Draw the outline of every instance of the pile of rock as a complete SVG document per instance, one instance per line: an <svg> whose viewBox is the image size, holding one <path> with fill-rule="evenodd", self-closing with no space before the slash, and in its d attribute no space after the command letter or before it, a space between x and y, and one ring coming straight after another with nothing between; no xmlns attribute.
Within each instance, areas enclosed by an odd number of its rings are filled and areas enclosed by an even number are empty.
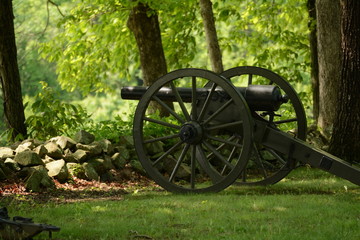
<svg viewBox="0 0 360 240"><path fill-rule="evenodd" d="M120 138L120 143L116 144L112 144L109 140L94 141L95 137L91 134L85 131L80 131L72 138L61 136L53 138L45 142L29 139L10 147L0 147L0 180L16 178L24 179L25 187L30 191L39 191L43 188L53 187L54 183L53 179L57 179L61 183L68 181L73 176L80 178L89 180L112 181L114 176L112 175L114 169L121 169L130 164L139 171L143 171L138 161L134 160L136 157L133 148L132 136L125 136Z"/></svg>

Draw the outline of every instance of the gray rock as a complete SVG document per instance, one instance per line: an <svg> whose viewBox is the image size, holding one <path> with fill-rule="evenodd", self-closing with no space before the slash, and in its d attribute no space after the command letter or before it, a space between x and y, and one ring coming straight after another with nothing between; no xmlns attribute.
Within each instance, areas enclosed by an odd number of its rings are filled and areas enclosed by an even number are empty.
<svg viewBox="0 0 360 240"><path fill-rule="evenodd" d="M125 166L127 162L127 160L119 153L115 153L111 158L113 165L118 169L123 169Z"/></svg>
<svg viewBox="0 0 360 240"><path fill-rule="evenodd" d="M81 130L75 134L74 139L77 142L83 144L88 144L92 143L95 139L95 136L92 134L83 130Z"/></svg>
<svg viewBox="0 0 360 240"><path fill-rule="evenodd" d="M75 151L72 155L75 160L75 161L80 163L85 161L86 160L88 155L86 151L79 149Z"/></svg>
<svg viewBox="0 0 360 240"><path fill-rule="evenodd" d="M63 150L68 149L72 149L76 144L76 142L72 139L68 137L64 136L61 136L57 138L56 141L55 141L58 146Z"/></svg>
<svg viewBox="0 0 360 240"><path fill-rule="evenodd" d="M77 149L80 149L86 151L92 156L96 156L101 154L103 150L101 146L102 145L96 144L96 142L93 143L89 145L87 145L79 143L76 145Z"/></svg>
<svg viewBox="0 0 360 240"><path fill-rule="evenodd" d="M115 166L113 165L111 157L110 157L106 155L103 157L104 161L103 163L106 170L115 169Z"/></svg>
<svg viewBox="0 0 360 240"><path fill-rule="evenodd" d="M158 153L163 152L164 150L163 145L164 147L164 143L160 141L156 141L156 142L146 144L145 146L147 150L149 155L154 155Z"/></svg>
<svg viewBox="0 0 360 240"><path fill-rule="evenodd" d="M72 151L70 149L66 149L65 148L64 152L63 156L64 155L63 159L67 162L76 163L77 161L73 155Z"/></svg>
<svg viewBox="0 0 360 240"><path fill-rule="evenodd" d="M56 161L56 160L46 155L42 160L44 164L50 163L51 162Z"/></svg>
<svg viewBox="0 0 360 240"><path fill-rule="evenodd" d="M90 159L87 163L91 165L92 165L92 166L98 174L102 174L106 172L107 168L106 170L105 163L104 165L105 160L100 158L92 158L94 159Z"/></svg>
<svg viewBox="0 0 360 240"><path fill-rule="evenodd" d="M0 168L0 180L6 180L7 178L7 177L3 170Z"/></svg>
<svg viewBox="0 0 360 240"><path fill-rule="evenodd" d="M34 139L29 139L25 140L19 144L17 146L15 150L16 154L17 153L28 150L32 150L38 146L42 144L42 142L38 140Z"/></svg>
<svg viewBox="0 0 360 240"><path fill-rule="evenodd" d="M4 162L0 161L0 170L1 168L4 174L5 174L6 178L10 179L14 174L14 171L8 167L6 165Z"/></svg>
<svg viewBox="0 0 360 240"><path fill-rule="evenodd" d="M40 158L43 158L48 152L46 148L45 149L44 145L40 145L33 149L34 152L38 154Z"/></svg>
<svg viewBox="0 0 360 240"><path fill-rule="evenodd" d="M23 143L18 146L15 150L16 153L18 153L29 150L31 150L33 149L29 147L33 144L30 142L25 142L27 143Z"/></svg>
<svg viewBox="0 0 360 240"><path fill-rule="evenodd" d="M130 163L131 167L137 172L143 175L146 175L146 172L139 161L137 160L131 160Z"/></svg>
<svg viewBox="0 0 360 240"><path fill-rule="evenodd" d="M82 164L84 165L82 165L85 172L85 175L88 180L99 180L99 176L95 169L94 169L93 165L86 162L84 163Z"/></svg>
<svg viewBox="0 0 360 240"><path fill-rule="evenodd" d="M130 151L126 148L123 146L119 146L117 149L117 150L121 155L124 159L129 160L131 156Z"/></svg>
<svg viewBox="0 0 360 240"><path fill-rule="evenodd" d="M12 149L8 147L0 147L0 159L13 158L14 158L15 155L13 149Z"/></svg>
<svg viewBox="0 0 360 240"><path fill-rule="evenodd" d="M69 176L69 174L65 161L61 159L62 160L57 160L46 164L46 168L48 169L48 175L57 179L60 183L65 183Z"/></svg>
<svg viewBox="0 0 360 240"><path fill-rule="evenodd" d="M103 182L110 182L114 180L115 179L111 172L107 172L109 171L105 172L105 173L100 175L100 181Z"/></svg>
<svg viewBox="0 0 360 240"><path fill-rule="evenodd" d="M106 139L102 139L104 140L97 141L92 144L95 144L101 147L103 152L107 153L108 154L112 154L114 153L114 149L115 149L113 144L108 140Z"/></svg>
<svg viewBox="0 0 360 240"><path fill-rule="evenodd" d="M185 164L183 163L181 163L177 171L176 176L177 178L184 179L188 179L191 175L191 168ZM172 174L173 171L177 162L177 160L170 156L165 158L163 163L163 167L165 170L169 175Z"/></svg>
<svg viewBox="0 0 360 240"><path fill-rule="evenodd" d="M21 179L26 179L30 174L30 172L31 168L29 167L23 167L17 174L16 176Z"/></svg>
<svg viewBox="0 0 360 240"><path fill-rule="evenodd" d="M28 150L24 151L23 151L16 154L14 159L19 165L24 166L30 166L43 165L43 163L41 159L35 152Z"/></svg>
<svg viewBox="0 0 360 240"><path fill-rule="evenodd" d="M76 177L82 179L86 179L85 171L81 164L77 163L70 162L66 164L67 167L70 175L74 177Z"/></svg>
<svg viewBox="0 0 360 240"><path fill-rule="evenodd" d="M39 192L44 188L51 188L55 186L54 182L52 180L48 175L46 168L43 166L36 166L28 169L29 174L25 182L25 186L28 191Z"/></svg>
<svg viewBox="0 0 360 240"><path fill-rule="evenodd" d="M124 146L131 147L135 146L134 145L133 137L131 136L121 136L119 140L119 143Z"/></svg>
<svg viewBox="0 0 360 240"><path fill-rule="evenodd" d="M14 171L20 171L21 169L18 163L14 160L10 158L7 158L4 162L5 165L10 169Z"/></svg>
<svg viewBox="0 0 360 240"><path fill-rule="evenodd" d="M53 142L49 142L44 145L47 151L47 155L52 158L56 159L60 159L64 156L63 155L62 149L55 143Z"/></svg>

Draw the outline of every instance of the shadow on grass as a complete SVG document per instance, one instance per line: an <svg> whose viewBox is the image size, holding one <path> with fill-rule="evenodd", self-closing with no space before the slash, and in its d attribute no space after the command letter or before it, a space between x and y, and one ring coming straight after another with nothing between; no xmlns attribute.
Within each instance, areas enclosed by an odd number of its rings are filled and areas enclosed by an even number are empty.
<svg viewBox="0 0 360 240"><path fill-rule="evenodd" d="M233 195L244 196L289 195L330 195L350 193L356 195L358 199L360 192L360 187L349 182L322 171L314 169L301 168L295 170L287 177L278 183L267 186L242 186L234 184L221 192L201 194L202 195ZM32 205L47 203L61 204L92 201L120 201L125 198L133 200L144 200L154 198L171 198L177 195L182 196L197 194L182 194L170 193L153 183L126 189L120 188L114 188L108 187L104 189L97 187L91 187L83 190L79 190L59 188L46 192L36 193L8 194L0 197L0 206L14 205L24 203Z"/></svg>

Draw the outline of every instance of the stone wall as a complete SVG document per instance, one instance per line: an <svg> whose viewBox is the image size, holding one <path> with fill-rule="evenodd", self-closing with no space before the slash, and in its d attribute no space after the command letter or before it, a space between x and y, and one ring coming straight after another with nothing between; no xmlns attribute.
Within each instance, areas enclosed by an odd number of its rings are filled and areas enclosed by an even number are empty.
<svg viewBox="0 0 360 240"><path fill-rule="evenodd" d="M80 131L72 138L63 136L55 137L45 142L29 139L9 147L0 147L0 180L5 180L22 179L27 190L36 192L48 188L54 187L54 183L53 179L57 179L61 184L75 177L89 180L112 181L114 177L114 171L123 169L130 165L138 171L143 172L133 148L133 141L131 136L126 136L120 137L119 143L114 144L107 140L94 141L95 137L91 134L85 131Z"/></svg>

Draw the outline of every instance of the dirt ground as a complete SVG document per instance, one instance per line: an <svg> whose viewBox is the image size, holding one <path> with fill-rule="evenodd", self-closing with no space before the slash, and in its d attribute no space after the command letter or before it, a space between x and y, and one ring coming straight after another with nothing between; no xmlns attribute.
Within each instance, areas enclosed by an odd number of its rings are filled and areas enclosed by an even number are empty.
<svg viewBox="0 0 360 240"><path fill-rule="evenodd" d="M0 205L9 203L13 200L20 200L29 201L36 203L56 202L63 203L81 201L104 200L118 200L122 199L124 195L130 193L144 189L162 190L153 181L142 175L134 171L129 170L128 174L124 175L123 172L116 172L117 176L115 181L109 182L90 181L74 177L66 183L60 183L56 180L54 180L56 188L50 189L45 189L41 192L34 193L26 191L24 181L19 179L2 181L0 183Z"/></svg>

